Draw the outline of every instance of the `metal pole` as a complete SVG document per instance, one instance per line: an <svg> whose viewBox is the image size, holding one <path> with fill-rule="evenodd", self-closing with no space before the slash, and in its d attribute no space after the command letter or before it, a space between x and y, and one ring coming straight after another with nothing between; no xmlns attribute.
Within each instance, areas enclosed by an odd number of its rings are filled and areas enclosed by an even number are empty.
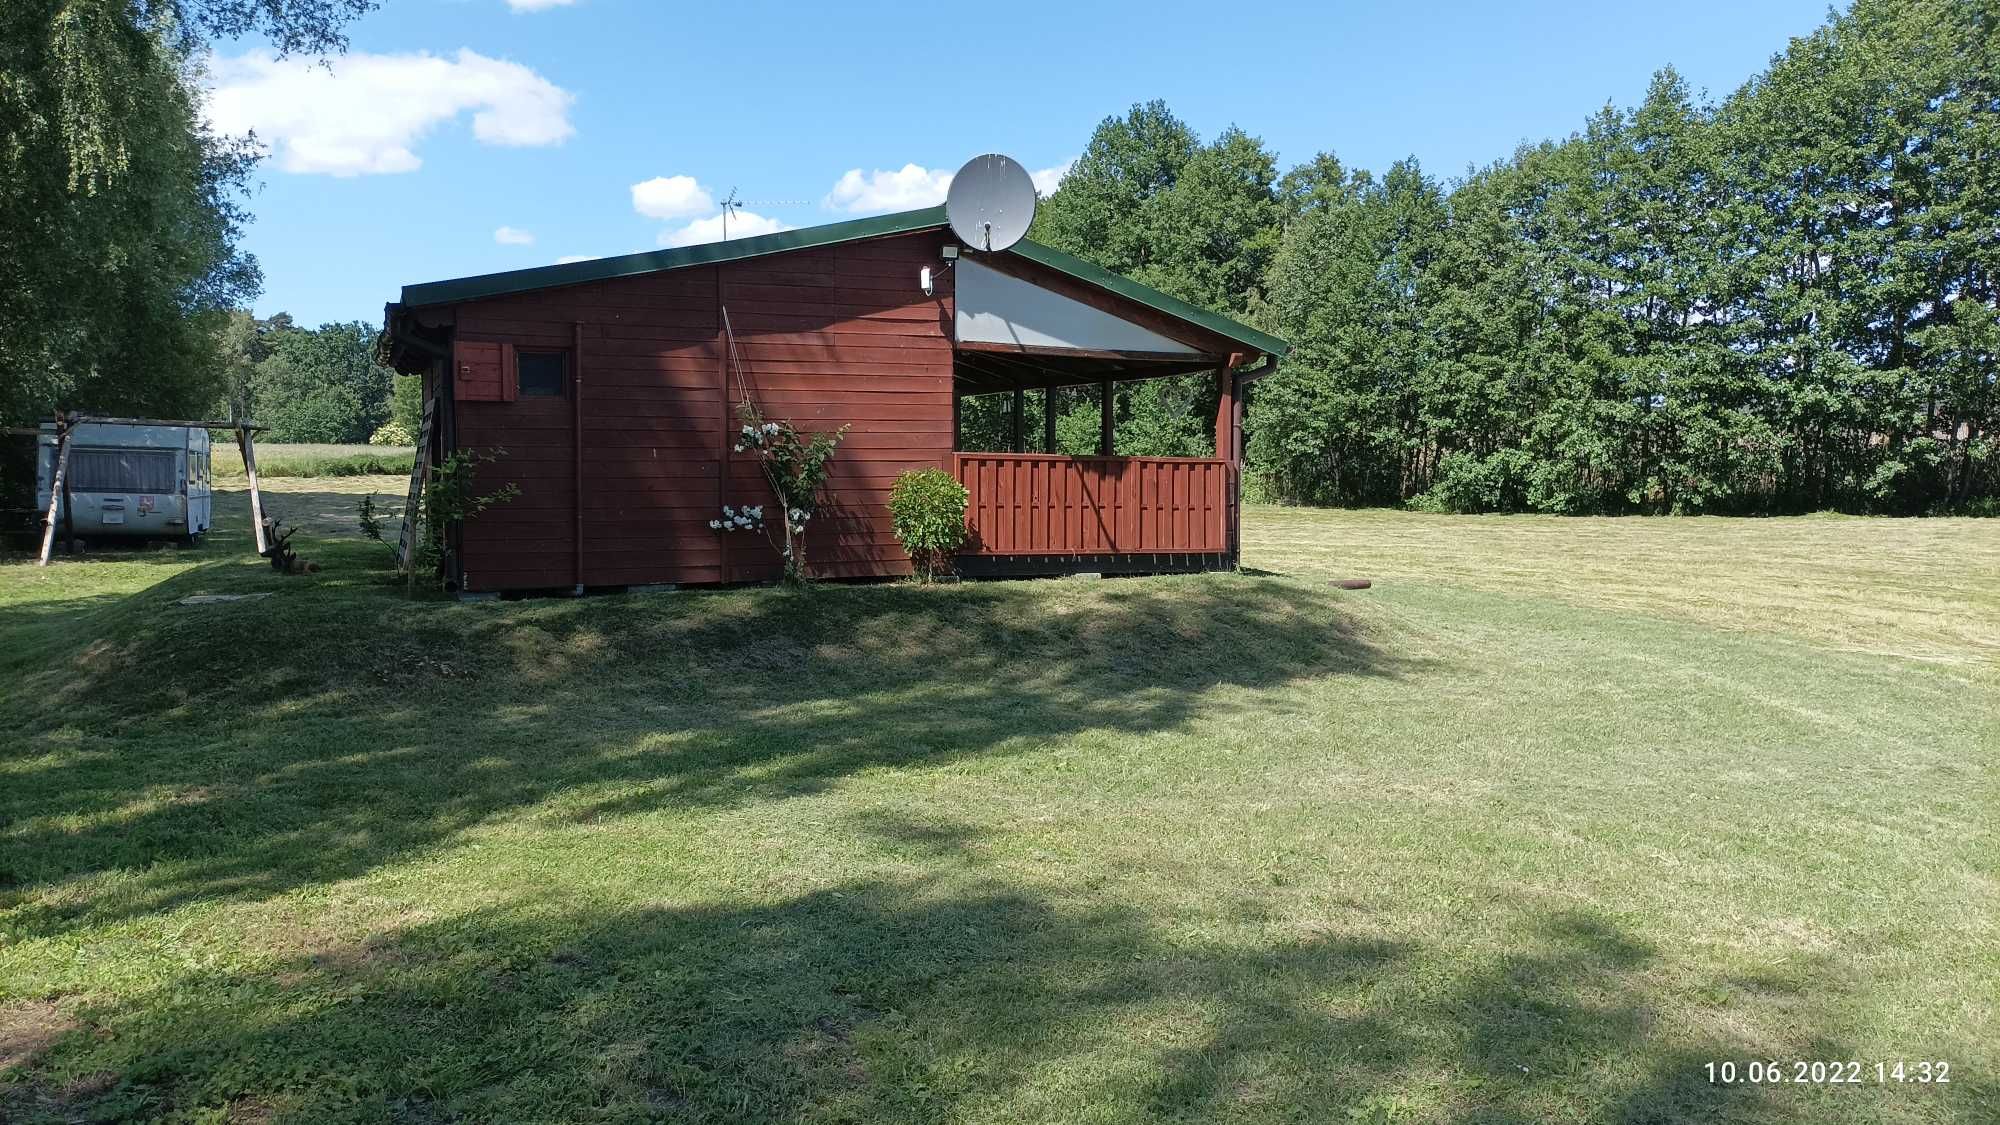
<svg viewBox="0 0 2000 1125"><path fill-rule="evenodd" d="M1108 380L1100 383L1100 431L1098 452L1100 456L1112 456L1114 447L1114 383Z"/></svg>
<svg viewBox="0 0 2000 1125"><path fill-rule="evenodd" d="M574 594L581 595L585 588L585 520L583 391L584 327L580 321L573 324L572 402L574 463L573 468L574 538Z"/></svg>

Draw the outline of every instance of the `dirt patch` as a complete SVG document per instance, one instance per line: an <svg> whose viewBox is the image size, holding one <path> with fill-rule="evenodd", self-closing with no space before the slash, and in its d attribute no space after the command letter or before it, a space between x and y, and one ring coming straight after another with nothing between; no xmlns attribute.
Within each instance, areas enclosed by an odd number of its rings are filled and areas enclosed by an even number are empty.
<svg viewBox="0 0 2000 1125"><path fill-rule="evenodd" d="M257 1097L248 1097L233 1102L229 1105L226 1118L230 1125L260 1125L275 1120L277 1115L276 1109L271 1103Z"/></svg>
<svg viewBox="0 0 2000 1125"><path fill-rule="evenodd" d="M64 1035L81 1025L51 1001L23 1000L0 1004L0 1073L26 1065L42 1054Z"/></svg>

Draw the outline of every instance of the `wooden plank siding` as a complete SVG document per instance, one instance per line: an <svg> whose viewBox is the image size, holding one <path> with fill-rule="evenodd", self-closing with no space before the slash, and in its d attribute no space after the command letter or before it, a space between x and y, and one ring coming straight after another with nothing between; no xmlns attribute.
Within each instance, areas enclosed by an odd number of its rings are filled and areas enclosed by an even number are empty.
<svg viewBox="0 0 2000 1125"><path fill-rule="evenodd" d="M725 367L724 307L750 392L767 416L813 432L851 426L831 465L828 490L808 543L814 573L830 577L907 574L909 561L890 531L885 498L896 476L906 469L951 466L953 353L950 272L940 270L936 296L926 297L918 287L918 269L937 265L945 232L929 231L465 302L455 307L455 342L569 351L582 327L582 576L575 576L576 461L571 397L458 401L458 446L506 451L481 477L481 488L512 482L521 495L466 522L461 562L468 591L764 580L780 573L779 555L759 534L715 532L706 525L724 503L775 506L752 454L732 452L738 373Z"/></svg>
<svg viewBox="0 0 2000 1125"><path fill-rule="evenodd" d="M1107 457L1068 457L1042 454L956 453L955 472L969 492L968 523L973 539L961 553L976 555L1177 554L1216 554L1229 551L1230 464L1223 459Z"/></svg>

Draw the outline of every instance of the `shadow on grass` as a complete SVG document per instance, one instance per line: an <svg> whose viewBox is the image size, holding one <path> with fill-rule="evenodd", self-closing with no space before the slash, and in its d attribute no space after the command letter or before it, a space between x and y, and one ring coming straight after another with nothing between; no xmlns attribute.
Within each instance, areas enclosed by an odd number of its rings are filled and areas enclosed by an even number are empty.
<svg viewBox="0 0 2000 1125"><path fill-rule="evenodd" d="M383 584L377 544L314 541L326 574L280 577L255 560L224 555L108 605L90 598L0 608L0 641L19 641L0 654L5 720L24 735L0 753L10 772L0 811L12 827L0 849L0 931L22 940L212 897L265 897L305 883L346 878L522 812L576 819L767 800L815 792L861 771L1014 754L1084 731L1143 736L1270 705L1268 690L1308 677L1397 675L1399 668L1323 592L1220 575L1140 582L824 587L803 594L764 590L477 605L405 600ZM275 592L269 599L192 608L172 603L192 592ZM113 870L122 873L99 894L87 881Z"/></svg>
<svg viewBox="0 0 2000 1125"><path fill-rule="evenodd" d="M851 882L761 905L664 905L608 913L535 900L425 923L360 942L289 951L258 971L185 970L138 1003L82 1008L80 1027L47 1058L75 1072L67 1086L36 1078L0 1098L18 1116L148 1117L170 1113L303 1121L689 1120L1164 1120L1525 1122L1551 1120L1666 1122L1754 1119L1773 1091L1706 1084L1703 1060L1745 1057L1734 1045L1678 1038L1651 1026L1643 973L1652 955L1598 920L1534 915L1510 946L1532 952L1470 974L1439 998L1425 999L1444 950L1324 933L1262 948L1170 937L1124 907L1062 908L971 871L962 876ZM1634 952L1604 956L1605 941Z"/></svg>

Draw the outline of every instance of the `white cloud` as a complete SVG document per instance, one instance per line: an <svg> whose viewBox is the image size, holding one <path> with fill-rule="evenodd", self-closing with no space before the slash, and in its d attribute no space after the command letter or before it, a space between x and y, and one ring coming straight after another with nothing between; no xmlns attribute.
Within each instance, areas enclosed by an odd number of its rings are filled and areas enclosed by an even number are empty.
<svg viewBox="0 0 2000 1125"><path fill-rule="evenodd" d="M565 255L556 259L556 264L570 264L574 263L594 260L601 256L595 255Z"/></svg>
<svg viewBox="0 0 2000 1125"><path fill-rule="evenodd" d="M508 7L515 12L529 12L546 10L555 7L573 5L577 0L507 0Z"/></svg>
<svg viewBox="0 0 2000 1125"><path fill-rule="evenodd" d="M658 239L660 246L677 247L720 241L723 237L723 215L719 213L695 220L681 227L662 231ZM748 211L738 210L728 218L727 233L730 239L773 233L793 229L789 224Z"/></svg>
<svg viewBox="0 0 2000 1125"><path fill-rule="evenodd" d="M1076 161L1074 157L1058 166L1030 172L1036 191L1045 198L1054 192L1073 167Z"/></svg>
<svg viewBox="0 0 2000 1125"><path fill-rule="evenodd" d="M422 165L415 149L419 141L440 125L470 111L474 137L486 144L529 147L557 144L574 134L567 113L575 97L525 66L461 48L454 57L349 53L319 63L298 57L282 59L262 50L216 61L206 111L210 122L219 132L237 136L254 130L284 172L348 176L410 172Z"/></svg>
<svg viewBox="0 0 2000 1125"><path fill-rule="evenodd" d="M939 169L927 169L912 162L895 171L876 170L865 174L860 168L851 169L838 179L823 202L828 208L852 212L907 210L937 205L945 198L953 173Z"/></svg>
<svg viewBox="0 0 2000 1125"><path fill-rule="evenodd" d="M521 246L532 245L535 241L535 237L531 232L521 229L503 225L494 231L493 236L495 242L502 245L517 245Z"/></svg>
<svg viewBox="0 0 2000 1125"><path fill-rule="evenodd" d="M630 186L634 210L641 215L657 219L683 218L715 211L717 204L712 195L691 176L678 175L669 177L658 177Z"/></svg>
<svg viewBox="0 0 2000 1125"><path fill-rule="evenodd" d="M840 177L824 200L824 205L831 209L856 213L909 210L932 206L945 201L954 172L941 169L928 169L910 162L897 171L877 170L865 173L859 168L851 169ZM1073 158L1058 166L1029 172L1036 189L1043 197L1053 192L1075 162Z"/></svg>

